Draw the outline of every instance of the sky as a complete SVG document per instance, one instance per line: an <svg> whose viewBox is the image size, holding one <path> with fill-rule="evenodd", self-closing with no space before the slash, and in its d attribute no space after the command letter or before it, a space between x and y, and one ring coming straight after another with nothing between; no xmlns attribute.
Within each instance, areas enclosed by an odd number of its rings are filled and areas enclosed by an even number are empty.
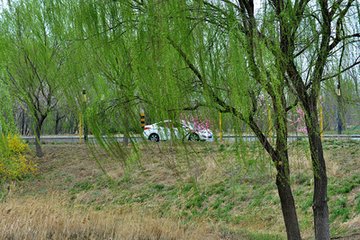
<svg viewBox="0 0 360 240"><path fill-rule="evenodd" d="M8 0L0 0L0 10L8 5ZM262 0L254 0L255 9L258 9L260 6L260 4ZM233 1L235 0L231 0Z"/></svg>

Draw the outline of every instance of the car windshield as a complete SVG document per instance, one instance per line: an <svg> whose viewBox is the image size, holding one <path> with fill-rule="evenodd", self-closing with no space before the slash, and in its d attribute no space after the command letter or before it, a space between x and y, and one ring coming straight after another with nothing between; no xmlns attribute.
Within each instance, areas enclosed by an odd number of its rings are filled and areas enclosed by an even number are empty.
<svg viewBox="0 0 360 240"><path fill-rule="evenodd" d="M169 128L173 128L182 129L180 128L193 130L200 131L209 130L208 127L203 124L195 124L195 123L183 120L179 121L180 122L168 120L164 120L155 124L159 127Z"/></svg>

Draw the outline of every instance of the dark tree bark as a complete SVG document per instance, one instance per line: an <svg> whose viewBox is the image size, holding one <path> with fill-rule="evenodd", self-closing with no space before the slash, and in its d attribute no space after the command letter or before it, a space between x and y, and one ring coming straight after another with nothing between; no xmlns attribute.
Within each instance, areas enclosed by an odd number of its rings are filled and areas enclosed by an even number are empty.
<svg viewBox="0 0 360 240"><path fill-rule="evenodd" d="M85 105L83 113L83 138L85 143L89 142L88 141L88 122L87 115L86 106L86 102Z"/></svg>
<svg viewBox="0 0 360 240"><path fill-rule="evenodd" d="M341 135L346 128L345 124L345 120L344 108L343 99L341 95L338 95L336 96L337 100L337 133Z"/></svg>
<svg viewBox="0 0 360 240"><path fill-rule="evenodd" d="M46 113L46 115L42 115L38 116L35 117L36 121L35 126L35 140L36 156L39 157L43 157L44 154L43 153L41 145L41 132L44 120L46 119L47 115Z"/></svg>
<svg viewBox="0 0 360 240"><path fill-rule="evenodd" d="M327 201L327 184L326 163L325 161L320 133L320 128L318 120L316 101L308 108L304 108L307 110L305 116L306 123L308 131L310 149L311 153L312 164L314 176L314 182L313 207L314 219L315 235L316 239L330 239L329 213Z"/></svg>
<svg viewBox="0 0 360 240"><path fill-rule="evenodd" d="M128 146L130 139L130 127L129 116L126 114L122 114L123 118L124 128L124 145ZM130 113L130 107L129 100L127 99L124 106L124 113Z"/></svg>
<svg viewBox="0 0 360 240"><path fill-rule="evenodd" d="M295 203L290 184L290 179L286 179L283 169L279 169L276 178L276 185L278 190L278 194L280 198L282 212L285 224L287 236L287 239L293 239L300 240L301 238L299 226L298 219L296 211Z"/></svg>
<svg viewBox="0 0 360 240"><path fill-rule="evenodd" d="M55 132L54 130L55 135L58 135L61 131L61 126L60 124L61 120L65 118L65 115L60 115L58 110L57 112L56 110L55 123L55 129L54 127Z"/></svg>
<svg viewBox="0 0 360 240"><path fill-rule="evenodd" d="M24 135L25 135L25 112L23 108L21 108L21 134Z"/></svg>
<svg viewBox="0 0 360 240"><path fill-rule="evenodd" d="M278 193L280 198L281 206L287 233L287 238L293 240L300 240L301 238L300 230L296 210L295 202L290 184L290 172L288 151L287 140L288 137L287 120L286 104L285 95L283 91L284 85L279 89L277 89L278 93L276 95L272 96L273 100L273 106L275 114L275 123L274 125L276 133L276 150L278 153L278 159L273 159L276 165L277 173L276 180L276 184L278 189Z"/></svg>
<svg viewBox="0 0 360 240"><path fill-rule="evenodd" d="M76 114L72 115L71 114L69 121L69 130L71 134L78 134L79 128L79 118L74 115Z"/></svg>

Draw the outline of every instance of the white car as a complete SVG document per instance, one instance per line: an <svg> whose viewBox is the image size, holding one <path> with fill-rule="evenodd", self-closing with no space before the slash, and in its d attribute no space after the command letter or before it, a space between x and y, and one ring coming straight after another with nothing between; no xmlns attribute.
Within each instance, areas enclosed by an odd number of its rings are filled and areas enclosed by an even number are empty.
<svg viewBox="0 0 360 240"><path fill-rule="evenodd" d="M187 139L190 141L213 141L213 134L211 130L207 128L194 128L194 125L188 122L184 121L178 122L174 122L170 120L166 120L150 125L145 125L143 133L144 137L151 141L156 142L162 141L164 140L168 140L172 138L181 139Z"/></svg>

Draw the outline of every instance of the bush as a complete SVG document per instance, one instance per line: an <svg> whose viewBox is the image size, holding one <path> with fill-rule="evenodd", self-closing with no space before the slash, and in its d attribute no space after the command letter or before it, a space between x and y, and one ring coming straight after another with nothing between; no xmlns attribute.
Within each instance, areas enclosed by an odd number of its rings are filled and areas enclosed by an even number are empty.
<svg viewBox="0 0 360 240"><path fill-rule="evenodd" d="M2 135L0 138L0 181L18 180L29 174L36 172L36 165L31 161L27 159L25 155L29 150L28 145L21 140L19 136L15 135L10 135L6 136Z"/></svg>

